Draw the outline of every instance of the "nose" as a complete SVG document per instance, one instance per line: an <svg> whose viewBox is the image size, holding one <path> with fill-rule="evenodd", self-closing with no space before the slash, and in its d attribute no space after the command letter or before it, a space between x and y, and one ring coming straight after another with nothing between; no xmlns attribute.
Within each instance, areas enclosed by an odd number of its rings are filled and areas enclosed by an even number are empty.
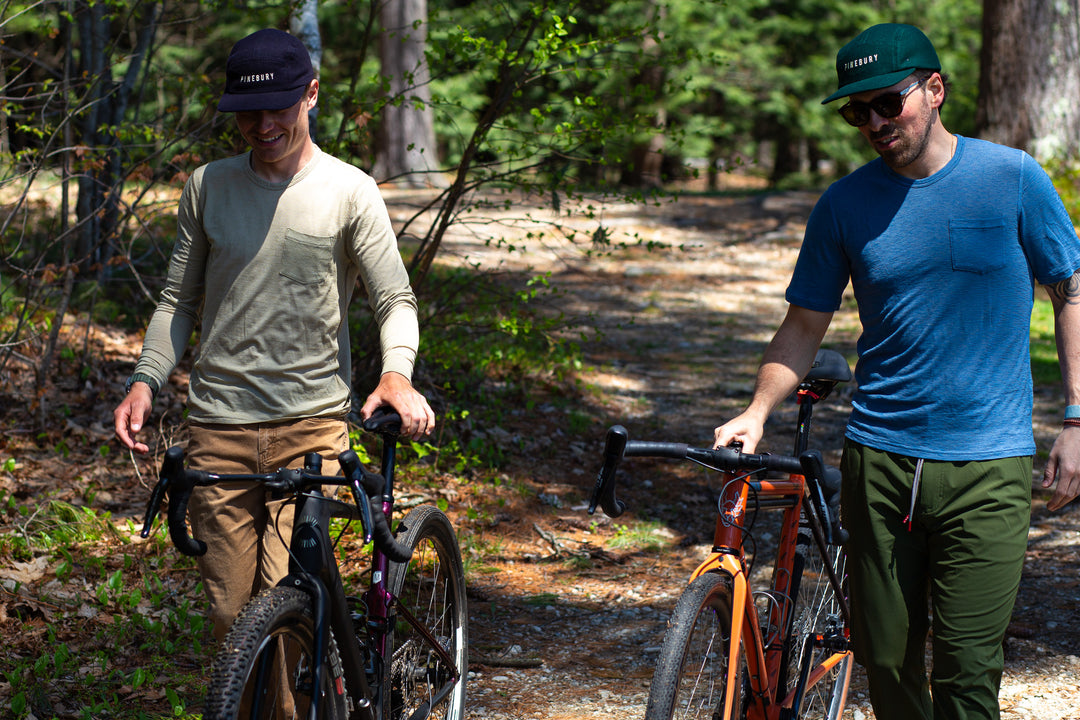
<svg viewBox="0 0 1080 720"><path fill-rule="evenodd" d="M270 112L263 110L257 112L255 119L254 126L257 131L265 131L271 129L273 116Z"/></svg>
<svg viewBox="0 0 1080 720"><path fill-rule="evenodd" d="M269 111L261 110L250 110L237 113L237 118L240 123L251 130L256 131L266 129L271 125L272 115Z"/></svg>
<svg viewBox="0 0 1080 720"><path fill-rule="evenodd" d="M890 123L888 119L881 116L871 108L869 111L869 119L865 127L871 132L877 132Z"/></svg>

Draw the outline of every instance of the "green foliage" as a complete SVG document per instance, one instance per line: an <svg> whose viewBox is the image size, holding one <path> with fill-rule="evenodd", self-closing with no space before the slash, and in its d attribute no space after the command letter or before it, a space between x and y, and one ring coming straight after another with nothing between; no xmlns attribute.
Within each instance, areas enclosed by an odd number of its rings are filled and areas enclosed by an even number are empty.
<svg viewBox="0 0 1080 720"><path fill-rule="evenodd" d="M1046 170L1051 177L1068 213L1073 221L1074 225L1080 225L1080 161L1068 162L1056 161L1046 165Z"/></svg>
<svg viewBox="0 0 1080 720"><path fill-rule="evenodd" d="M584 333L566 316L548 313L544 303L559 291L551 286L549 274L521 278L491 274L478 276L474 270L465 268L439 270L432 297L427 298L426 320L422 341L425 351L425 361L440 368L439 376L456 378L454 391L468 395L478 379L487 378L497 380L524 379L526 375L548 375L564 378L568 371L580 366L580 346L578 339L565 337L562 333L570 327Z"/></svg>
<svg viewBox="0 0 1080 720"><path fill-rule="evenodd" d="M625 524L614 524L615 534L609 541L607 545L613 548L633 549L648 552L658 552L673 544L670 533L659 520L635 520Z"/></svg>
<svg viewBox="0 0 1080 720"><path fill-rule="evenodd" d="M423 320L421 343L425 373L446 381L441 391L448 404L439 411L443 425L451 430L439 438L440 463L449 461L454 469L498 467L506 450L476 430L499 426L509 408L529 409L535 401L533 389L551 383L566 383L581 365L581 345L591 333L581 318L569 318L551 310L548 303L557 292L547 275L526 276L477 272L474 268L438 268L422 303Z"/></svg>
<svg viewBox="0 0 1080 720"><path fill-rule="evenodd" d="M75 544L100 541L104 538L118 537L115 529L111 524L107 513L99 513L90 508L77 506L60 500L39 500L32 504L18 504L12 496L0 497L10 512L19 518L11 532L0 535L0 556L6 555L24 560L44 552L50 552Z"/></svg>
<svg viewBox="0 0 1080 720"><path fill-rule="evenodd" d="M13 718L40 716L45 707L63 717L107 717L130 719L168 716L191 717L185 707L201 695L205 680L201 667L179 668L175 661L180 653L201 657L200 665L209 663L209 648L204 644L209 628L204 615L193 608L190 598L199 596L199 588L192 579L191 560L173 560L176 556L163 551L165 543L158 538L151 547L163 552L148 556L130 548L128 535L118 530L108 513L55 500L33 501L21 504L7 494L0 496L0 511L13 531L0 537L0 556L40 569L41 577L22 584L5 581L4 591L33 600L8 606L18 611L6 621L15 633L44 634L38 643L10 643L0 655L0 672ZM39 608L48 608L47 622L43 626Z"/></svg>
<svg viewBox="0 0 1080 720"><path fill-rule="evenodd" d="M672 118L689 118L687 137L708 138L712 144L699 147L711 161L727 167L762 156L761 150L773 146L772 166L760 169L777 183L787 174L796 174L809 164L812 171L815 160L829 160L841 173L873 156L862 138L834 115L836 104L822 106L820 101L836 88L835 55L839 48L865 27L881 22L908 22L922 27L937 44L945 70L953 74L955 92L946 121L962 121L951 129L970 133L976 85L981 6L977 0L954 3L929 3L916 0L898 0L888 3L838 3L827 0L756 0L738 3L671 3L669 38L685 43L683 71L695 78L685 107Z"/></svg>
<svg viewBox="0 0 1080 720"><path fill-rule="evenodd" d="M1062 379L1055 337L1055 327L1053 307L1049 300L1038 298L1034 301L1030 332L1030 349L1032 373L1036 386L1049 386L1055 389L1061 389Z"/></svg>

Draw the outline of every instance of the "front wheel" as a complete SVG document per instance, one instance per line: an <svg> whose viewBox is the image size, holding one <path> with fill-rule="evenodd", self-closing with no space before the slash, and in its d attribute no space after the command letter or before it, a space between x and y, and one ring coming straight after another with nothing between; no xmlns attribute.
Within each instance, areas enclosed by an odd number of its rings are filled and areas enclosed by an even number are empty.
<svg viewBox="0 0 1080 720"><path fill-rule="evenodd" d="M455 532L448 518L434 506L419 506L411 511L398 526L398 542L412 549L412 557L408 563L391 563L388 570L388 589L396 600L396 606L405 610L414 617L423 630L413 626L402 612L397 612L392 633L388 640L383 687L390 690L383 698L383 720L398 720L415 716L438 718L445 720L461 720L464 715L466 678L468 670L467 605L464 571Z"/></svg>
<svg viewBox="0 0 1080 720"><path fill-rule="evenodd" d="M695 579L680 596L668 625L650 690L645 720L696 719L736 720L744 717L752 702L747 665L745 644L740 644L736 658L729 657L732 621L732 586L729 576L707 572ZM731 707L726 703L729 668L734 661L736 668Z"/></svg>
<svg viewBox="0 0 1080 720"><path fill-rule="evenodd" d="M348 716L341 678L333 677L333 668L341 665L335 657L336 645L331 634L318 688L314 687L314 669L319 662L314 657L314 623L308 594L294 588L275 587L265 591L251 600L233 623L214 661L204 715L204 720L245 720L249 718L309 718L311 703L318 697L318 719L343 720Z"/></svg>

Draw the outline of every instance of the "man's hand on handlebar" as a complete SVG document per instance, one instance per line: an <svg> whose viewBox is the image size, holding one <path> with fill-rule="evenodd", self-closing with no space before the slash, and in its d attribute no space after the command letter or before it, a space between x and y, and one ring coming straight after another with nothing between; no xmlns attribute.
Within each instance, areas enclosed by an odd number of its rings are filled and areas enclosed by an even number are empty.
<svg viewBox="0 0 1080 720"><path fill-rule="evenodd" d="M734 443L741 443L742 452L749 454L754 452L763 435L763 423L758 421L748 413L744 412L728 422L714 429L714 448L728 447Z"/></svg>
<svg viewBox="0 0 1080 720"><path fill-rule="evenodd" d="M431 434L435 428L435 415L427 401L412 385L408 379L396 372L386 372L381 376L379 384L367 399L360 411L361 418L368 419L377 408L386 405L392 407L400 416L402 420L400 434L413 440L419 440Z"/></svg>

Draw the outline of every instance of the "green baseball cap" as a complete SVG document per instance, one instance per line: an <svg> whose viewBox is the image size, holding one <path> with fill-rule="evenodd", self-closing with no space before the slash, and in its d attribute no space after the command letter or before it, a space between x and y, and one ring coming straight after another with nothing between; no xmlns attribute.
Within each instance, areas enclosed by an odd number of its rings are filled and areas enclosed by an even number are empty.
<svg viewBox="0 0 1080 720"><path fill-rule="evenodd" d="M866 29L838 51L836 62L838 89L821 103L825 104L845 96L888 87L903 80L917 69L940 70L940 62L932 43L923 32L914 26L903 24L879 24Z"/></svg>

